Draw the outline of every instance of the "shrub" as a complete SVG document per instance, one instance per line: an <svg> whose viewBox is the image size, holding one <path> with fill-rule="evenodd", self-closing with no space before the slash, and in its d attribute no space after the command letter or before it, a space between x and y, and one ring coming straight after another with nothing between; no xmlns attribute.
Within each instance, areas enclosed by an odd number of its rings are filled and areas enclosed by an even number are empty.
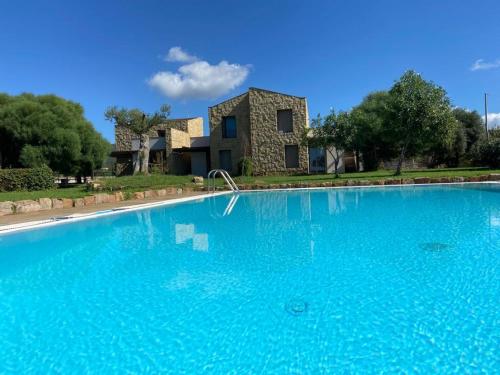
<svg viewBox="0 0 500 375"><path fill-rule="evenodd" d="M473 155L474 161L476 165L485 166L492 168L496 168L500 167L500 138L493 138L488 141L484 140L477 145L476 146L473 151Z"/></svg>
<svg viewBox="0 0 500 375"><path fill-rule="evenodd" d="M51 189L54 185L54 176L52 171L47 165L35 168L15 169L0 169L0 191L21 191L25 190L29 191Z"/></svg>
<svg viewBox="0 0 500 375"><path fill-rule="evenodd" d="M252 176L253 174L253 163L251 158L244 157L243 159L242 157L238 163L239 174L242 176Z"/></svg>

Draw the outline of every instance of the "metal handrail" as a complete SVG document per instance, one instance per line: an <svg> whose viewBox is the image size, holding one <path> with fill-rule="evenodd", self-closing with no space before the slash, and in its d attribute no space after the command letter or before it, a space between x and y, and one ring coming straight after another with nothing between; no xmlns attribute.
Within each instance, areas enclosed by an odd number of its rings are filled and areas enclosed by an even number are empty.
<svg viewBox="0 0 500 375"><path fill-rule="evenodd" d="M209 172L207 176L208 182L208 193L215 192L216 187L215 186L215 179L218 173L219 174L220 174L232 191L237 193L239 192L239 188L238 187L234 181L230 176L226 170L222 169L214 169L210 171Z"/></svg>

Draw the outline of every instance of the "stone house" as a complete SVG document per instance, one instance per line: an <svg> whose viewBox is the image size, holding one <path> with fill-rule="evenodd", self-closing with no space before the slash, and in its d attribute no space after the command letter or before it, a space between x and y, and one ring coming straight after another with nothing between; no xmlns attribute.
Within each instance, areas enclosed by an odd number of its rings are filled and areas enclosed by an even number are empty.
<svg viewBox="0 0 500 375"><path fill-rule="evenodd" d="M254 88L250 88L248 92L227 100L209 108L210 136L210 151L212 168L220 168L225 169L234 174L238 173L238 162L244 157L250 158L253 163L253 173L259 175L274 174L295 174L308 172L308 148L301 145L301 139L304 127L308 126L308 118L307 103L305 98Z"/></svg>
<svg viewBox="0 0 500 375"><path fill-rule="evenodd" d="M209 145L209 137L203 135L203 120L200 116L195 118L170 119L161 124L150 129L149 133L150 141L150 153L149 157L150 167L169 174L187 174L206 175L210 164ZM125 175L134 173L134 164L138 162L139 138L127 128L122 126L115 126L115 148L112 154L116 159L115 175Z"/></svg>
<svg viewBox="0 0 500 375"><path fill-rule="evenodd" d="M307 103L306 98L250 87L247 92L210 107L208 111L210 136L203 136L203 121L201 117L168 120L150 130L150 161L151 167L170 174L191 174L205 176L209 169L222 168L233 174L239 173L239 161L244 157L252 160L254 175L283 174L298 174L332 172L333 166L325 150L309 148L301 144L301 140L304 128L309 126ZM138 159L139 139L125 127L115 126L115 149L112 155L117 158L116 167L116 175L131 174Z"/></svg>

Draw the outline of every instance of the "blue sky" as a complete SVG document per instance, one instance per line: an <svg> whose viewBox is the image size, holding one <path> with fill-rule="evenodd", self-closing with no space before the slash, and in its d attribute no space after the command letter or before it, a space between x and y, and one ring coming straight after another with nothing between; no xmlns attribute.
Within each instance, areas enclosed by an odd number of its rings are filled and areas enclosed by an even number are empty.
<svg viewBox="0 0 500 375"><path fill-rule="evenodd" d="M206 122L208 106L245 91L249 87L258 87L307 97L311 117L326 112L331 108L347 110L359 103L366 94L374 90L387 89L406 69L414 69L445 88L454 104L483 112L483 93L488 91L490 118L500 118L500 6L499 0L469 1L424 0L414 1L95 1L19 1L3 2L0 14L0 91L15 95L22 92L51 93L82 103L88 119L109 139L113 140L113 126L104 120L103 113L109 105L136 107L152 112L165 102L172 106L172 117L203 116Z"/></svg>

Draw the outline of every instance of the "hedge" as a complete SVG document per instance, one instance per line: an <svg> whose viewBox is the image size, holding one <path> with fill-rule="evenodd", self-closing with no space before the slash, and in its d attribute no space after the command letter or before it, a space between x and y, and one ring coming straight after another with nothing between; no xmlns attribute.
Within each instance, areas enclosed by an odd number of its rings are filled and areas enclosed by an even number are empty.
<svg viewBox="0 0 500 375"><path fill-rule="evenodd" d="M54 187L54 175L51 169L47 166L41 166L43 167L16 169L0 169L0 191L30 191L50 189L50 188Z"/></svg>

